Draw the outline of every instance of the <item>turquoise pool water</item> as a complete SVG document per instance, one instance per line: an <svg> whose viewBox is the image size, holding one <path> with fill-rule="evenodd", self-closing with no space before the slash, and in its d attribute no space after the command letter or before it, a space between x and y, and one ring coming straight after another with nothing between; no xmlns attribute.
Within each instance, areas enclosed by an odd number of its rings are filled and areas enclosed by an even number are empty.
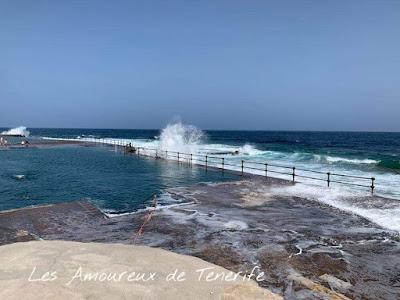
<svg viewBox="0 0 400 300"><path fill-rule="evenodd" d="M201 182L215 182L236 179L236 175L214 171L206 171L202 168L179 165L175 162L127 155L111 147L88 147L74 146L52 146L40 148L13 149L0 151L1 168L0 173L0 210L82 199L89 199L106 211L123 212L132 211L143 208L149 205L153 194L162 195L166 188L195 184Z"/></svg>

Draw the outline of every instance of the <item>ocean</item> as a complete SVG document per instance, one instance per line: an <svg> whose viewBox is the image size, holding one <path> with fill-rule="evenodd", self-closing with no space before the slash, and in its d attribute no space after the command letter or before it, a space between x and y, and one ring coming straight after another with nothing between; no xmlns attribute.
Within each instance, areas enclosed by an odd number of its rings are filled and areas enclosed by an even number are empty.
<svg viewBox="0 0 400 300"><path fill-rule="evenodd" d="M225 163L239 166L242 160L273 164L320 172L324 174L328 172L376 179L375 194L394 199L400 199L400 133L360 132L312 132L280 131L202 131L193 126L187 126L177 122L161 130L99 129L60 129L30 128L30 139L46 142L54 139L83 141L93 139L106 139L108 143L117 142L130 143L135 146L207 155L226 156ZM122 213L142 209L149 205L154 194L159 196L160 201L169 204L177 200L164 193L167 188L188 185L201 182L210 183L237 179L237 175L195 167L188 168L173 161L141 158L134 155L127 155L113 147L103 147L68 145L46 147L0 150L0 159L2 166L0 173L0 210L80 199L89 199L105 211L112 213ZM293 192L298 195L314 198L350 211L355 207L343 205L340 197L349 196L370 195L369 180L361 181L367 187L351 186L332 183L328 190L324 181L303 180L305 184L298 187ZM389 212L385 206L386 217L392 217L398 213L398 207ZM291 180L291 176L271 173L270 175ZM400 220L395 219L394 228L400 227ZM354 208L356 212L362 214L359 208Z"/></svg>

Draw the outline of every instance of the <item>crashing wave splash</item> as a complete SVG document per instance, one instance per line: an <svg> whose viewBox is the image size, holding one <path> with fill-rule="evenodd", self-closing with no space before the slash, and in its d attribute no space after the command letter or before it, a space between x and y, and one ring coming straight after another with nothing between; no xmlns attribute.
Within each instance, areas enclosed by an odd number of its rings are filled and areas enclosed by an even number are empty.
<svg viewBox="0 0 400 300"><path fill-rule="evenodd" d="M185 125L180 122L176 123L170 124L162 130L158 140L159 140L158 149L160 150L177 151L177 152L192 153L197 152L198 147L202 142L204 138L204 134L201 130L194 126L189 125Z"/></svg>
<svg viewBox="0 0 400 300"><path fill-rule="evenodd" d="M17 136L28 137L30 133L27 129L26 127L22 126L14 128L13 128L7 131L3 131L1 134L1 135L8 136Z"/></svg>

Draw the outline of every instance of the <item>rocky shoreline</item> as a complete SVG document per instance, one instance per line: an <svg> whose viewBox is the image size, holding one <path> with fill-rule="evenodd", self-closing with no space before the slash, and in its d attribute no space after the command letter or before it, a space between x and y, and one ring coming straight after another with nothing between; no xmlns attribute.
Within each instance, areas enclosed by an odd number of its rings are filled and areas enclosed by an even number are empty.
<svg viewBox="0 0 400 300"><path fill-rule="evenodd" d="M298 197L273 193L275 188L289 186L289 183L271 179L260 181L256 178L210 185L206 184L170 189L168 193L184 202L177 206L155 210L147 222L149 211L108 218L92 204L84 201L72 202L0 213L0 227L7 228L10 243L24 239L64 240L86 242L137 244L160 248L187 255L195 256L235 272L248 272L256 266L257 273L263 272L264 279L260 285L288 299L319 299L323 298L340 299L353 298L374 299L378 298L395 299L400 293L400 241L398 233L383 228L359 216L341 211L325 204ZM136 236L142 226L142 233Z"/></svg>

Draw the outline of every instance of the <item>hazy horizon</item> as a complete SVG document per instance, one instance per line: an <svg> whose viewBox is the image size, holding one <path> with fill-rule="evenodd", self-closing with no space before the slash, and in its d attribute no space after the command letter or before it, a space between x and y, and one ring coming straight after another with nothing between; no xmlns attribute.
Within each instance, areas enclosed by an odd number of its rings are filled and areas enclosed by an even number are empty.
<svg viewBox="0 0 400 300"><path fill-rule="evenodd" d="M38 1L0 1L0 108L0 121L2 125L46 128L162 128L177 116L185 123L207 130L352 131L383 132L400 132L400 94L400 1L361 1L357 0L328 2L312 1L203 1L199 2L177 1L155 1L149 2L127 1Z"/></svg>
<svg viewBox="0 0 400 300"><path fill-rule="evenodd" d="M254 131L277 132L336 132L336 133L340 132L367 133L396 133L394 134L400 133L400 131L369 131L363 130L365 131L359 130L301 130L291 129L293 130L288 129L284 130L285 129L234 129L236 128L230 129L206 128L202 128L195 126L198 128L205 131ZM26 127L27 130L32 129L63 129L80 130L78 129L85 130L144 130L159 131L165 128L168 124L172 124L174 123L169 123L164 126L159 128L111 128L89 127L37 127L15 126L0 126L1 130L7 129L12 129L18 127ZM192 124L182 123L185 125L194 125Z"/></svg>

